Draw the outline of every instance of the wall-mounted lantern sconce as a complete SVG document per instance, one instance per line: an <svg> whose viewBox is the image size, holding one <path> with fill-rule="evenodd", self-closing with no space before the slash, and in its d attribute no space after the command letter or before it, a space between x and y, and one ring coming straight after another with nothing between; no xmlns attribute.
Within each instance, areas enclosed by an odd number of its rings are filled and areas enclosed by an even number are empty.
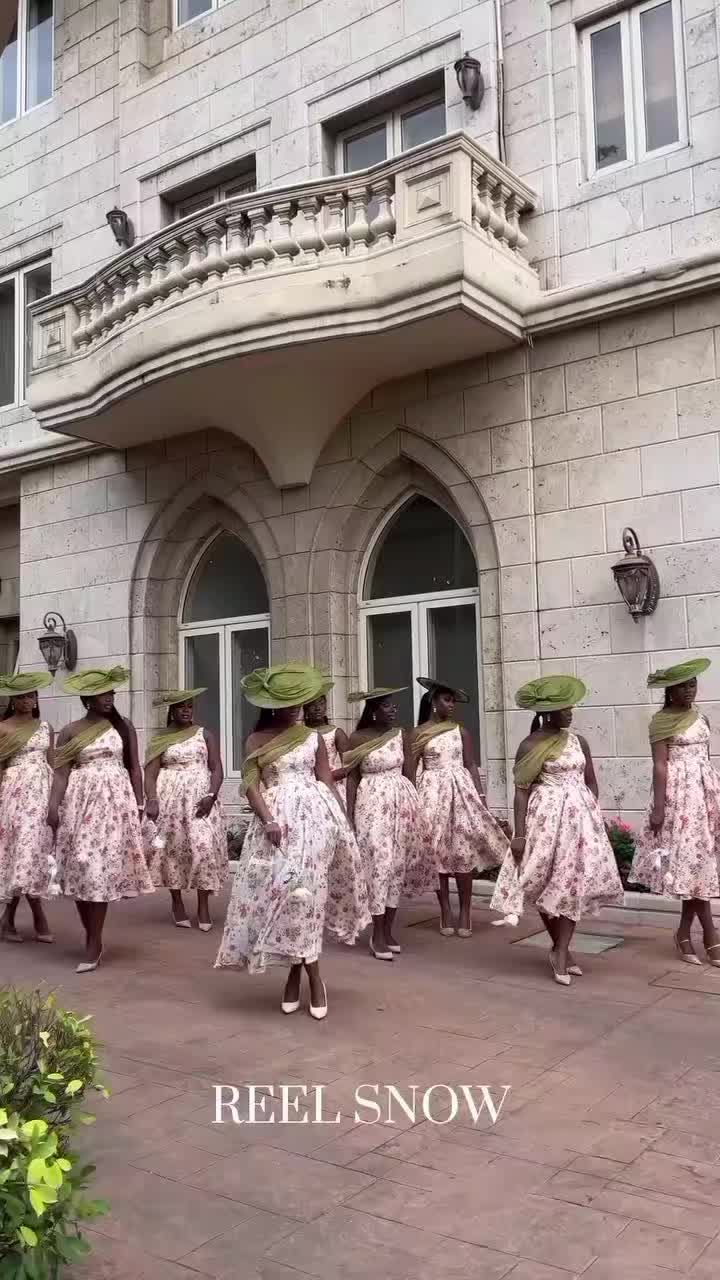
<svg viewBox="0 0 720 1280"><path fill-rule="evenodd" d="M481 63L466 52L463 56L455 62L454 67L459 88L465 102L473 110L478 110L483 98L485 87L481 67Z"/></svg>
<svg viewBox="0 0 720 1280"><path fill-rule="evenodd" d="M113 208L106 215L106 219L111 229L117 244L123 248L127 248L132 245L134 238L134 232L132 224L126 213L122 210L118 208Z"/></svg>
<svg viewBox="0 0 720 1280"><path fill-rule="evenodd" d="M38 642L43 657L50 672L54 676L60 666L64 665L66 669L71 671L75 669L77 661L77 642L75 634L67 629L63 616L57 613L50 612L45 615L43 622L45 633L40 637Z"/></svg>
<svg viewBox="0 0 720 1280"><path fill-rule="evenodd" d="M638 621L639 617L652 614L656 609L660 596L660 584L657 570L651 559L642 553L637 535L632 528L626 527L623 531L622 540L626 555L612 567L612 572L621 595L627 606L634 621Z"/></svg>

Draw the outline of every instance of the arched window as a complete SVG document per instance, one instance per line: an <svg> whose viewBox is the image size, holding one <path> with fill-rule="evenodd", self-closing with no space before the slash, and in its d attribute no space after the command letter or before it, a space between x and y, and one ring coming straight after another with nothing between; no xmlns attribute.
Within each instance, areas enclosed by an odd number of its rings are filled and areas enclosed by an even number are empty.
<svg viewBox="0 0 720 1280"><path fill-rule="evenodd" d="M241 539L228 532L221 532L206 546L190 575L182 603L180 627L180 677L184 687L206 687L208 691L197 700L197 719L219 736L226 772L231 774L240 772L244 741L252 727L253 711L243 699L239 684L241 677L257 667L268 665L270 648L268 591L263 573L252 551Z"/></svg>
<svg viewBox="0 0 720 1280"><path fill-rule="evenodd" d="M423 675L446 680L470 694L470 704L458 706L458 714L480 747L480 692L478 641L478 574L473 552L461 528L448 512L420 494L406 501L383 527L369 558L362 585L360 642L363 679L371 686L409 686L397 699L403 725L415 724L423 689L416 684L416 678Z"/></svg>

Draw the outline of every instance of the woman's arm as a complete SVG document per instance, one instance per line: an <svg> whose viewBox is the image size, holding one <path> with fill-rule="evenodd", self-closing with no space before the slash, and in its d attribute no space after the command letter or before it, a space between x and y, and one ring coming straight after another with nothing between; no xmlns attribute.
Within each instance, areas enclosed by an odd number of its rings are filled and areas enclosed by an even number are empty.
<svg viewBox="0 0 720 1280"><path fill-rule="evenodd" d="M144 801L143 794L143 780L138 753L137 735L132 722L126 718L125 722L128 728L129 734L130 763L129 774L132 787L136 798L138 810L142 810Z"/></svg>
<svg viewBox="0 0 720 1280"><path fill-rule="evenodd" d="M148 820L154 823L157 819L159 814L159 805L157 795L157 781L160 773L162 756L158 754L145 768L144 774L145 794L145 813Z"/></svg>
<svg viewBox="0 0 720 1280"><path fill-rule="evenodd" d="M334 792L334 784L332 771L330 768L326 747L322 734L317 734L317 746L315 760L315 774L316 780L325 784Z"/></svg>
<svg viewBox="0 0 720 1280"><path fill-rule="evenodd" d="M582 737L578 735L578 739L585 757L585 767L584 780L586 785L597 801L599 797L599 790L590 748L586 740Z"/></svg>
<svg viewBox="0 0 720 1280"><path fill-rule="evenodd" d="M403 729L402 733L404 758L403 759L403 774L415 787L416 783L417 761L414 755L412 744L412 730L407 730Z"/></svg>
<svg viewBox="0 0 720 1280"><path fill-rule="evenodd" d="M59 819L59 811L63 801L67 787L70 771L70 764L59 768L54 768L53 780L49 800L47 822L53 831L57 830ZM59 734L56 745L58 749L66 744L72 736L70 732L70 726L66 726Z"/></svg>
<svg viewBox="0 0 720 1280"><path fill-rule="evenodd" d="M515 786L513 812L513 820L514 834L511 843L511 850L517 865L520 866L524 855L526 835L526 817L530 794L530 788ZM529 752L531 742L527 739L520 744L516 756L516 764Z"/></svg>
<svg viewBox="0 0 720 1280"><path fill-rule="evenodd" d="M224 772L218 743L214 735L205 728L204 733L208 759L208 767L210 774L210 792L201 798L196 808L196 817L201 818L206 817L211 811L217 800L224 778Z"/></svg>
<svg viewBox="0 0 720 1280"><path fill-rule="evenodd" d="M464 766L470 774L479 797L485 806L487 804L477 763L475 762L473 745L471 737L467 729L461 727L461 735L463 751L463 760Z"/></svg>
<svg viewBox="0 0 720 1280"><path fill-rule="evenodd" d="M649 824L653 832L657 833L664 824L666 796L668 749L667 740L657 742L652 745L653 773L653 806L649 820Z"/></svg>
<svg viewBox="0 0 720 1280"><path fill-rule="evenodd" d="M52 726L48 725L49 735L49 744L46 758L51 769L55 768L54 767L55 733Z"/></svg>
<svg viewBox="0 0 720 1280"><path fill-rule="evenodd" d="M279 847L282 837L282 830L279 824L274 819L265 801L261 788L259 784L249 784L246 789L246 798L252 811L262 824L266 834L273 845ZM245 745L245 758L262 745L265 740L257 735L251 734L248 738Z"/></svg>
<svg viewBox="0 0 720 1280"><path fill-rule="evenodd" d="M349 747L349 739L347 735L343 730L338 728L335 732L335 747L341 758ZM348 775L348 770L343 767L338 767L332 771L334 781L339 781L345 779Z"/></svg>

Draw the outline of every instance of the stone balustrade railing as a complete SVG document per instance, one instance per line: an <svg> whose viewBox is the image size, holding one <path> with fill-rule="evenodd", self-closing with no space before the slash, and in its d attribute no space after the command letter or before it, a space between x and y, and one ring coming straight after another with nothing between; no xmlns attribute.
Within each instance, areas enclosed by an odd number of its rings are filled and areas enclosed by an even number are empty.
<svg viewBox="0 0 720 1280"><path fill-rule="evenodd" d="M470 226L504 254L518 255L527 243L519 219L535 207L534 192L463 133L451 135L363 171L234 197L170 225L119 256L79 287L50 297L33 306L33 369L38 370L70 355L81 355L122 326L167 303L219 285L222 280L318 266L381 253L397 241L415 238L439 224L458 221Z"/></svg>

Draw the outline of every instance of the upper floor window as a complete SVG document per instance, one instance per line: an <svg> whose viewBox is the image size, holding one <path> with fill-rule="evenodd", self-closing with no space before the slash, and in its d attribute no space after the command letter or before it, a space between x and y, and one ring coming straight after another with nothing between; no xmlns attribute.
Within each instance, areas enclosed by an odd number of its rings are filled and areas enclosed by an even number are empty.
<svg viewBox="0 0 720 1280"><path fill-rule="evenodd" d="M175 0L175 27L181 26L209 12L217 7L217 0Z"/></svg>
<svg viewBox="0 0 720 1280"><path fill-rule="evenodd" d="M679 0L651 0L586 28L582 34L590 174L662 154L686 141L686 118L683 91L681 22Z"/></svg>
<svg viewBox="0 0 720 1280"><path fill-rule="evenodd" d="M53 0L5 0L9 4L14 4L16 19L9 39L0 57L0 124L7 123L51 98L53 94Z"/></svg>
<svg viewBox="0 0 720 1280"><path fill-rule="evenodd" d="M336 168L338 172L350 172L372 166L413 147L442 136L446 130L445 102L442 94L434 94L416 100L345 130L337 136Z"/></svg>
<svg viewBox="0 0 720 1280"><path fill-rule="evenodd" d="M256 176L254 167L231 179L178 200L173 205L173 220L176 221L189 215L210 207L214 204L234 196L250 193L256 190Z"/></svg>
<svg viewBox="0 0 720 1280"><path fill-rule="evenodd" d="M0 278L0 408L20 403L25 398L26 372L30 365L29 350L31 330L28 306L51 292L51 269L49 260L21 269L13 274Z"/></svg>

